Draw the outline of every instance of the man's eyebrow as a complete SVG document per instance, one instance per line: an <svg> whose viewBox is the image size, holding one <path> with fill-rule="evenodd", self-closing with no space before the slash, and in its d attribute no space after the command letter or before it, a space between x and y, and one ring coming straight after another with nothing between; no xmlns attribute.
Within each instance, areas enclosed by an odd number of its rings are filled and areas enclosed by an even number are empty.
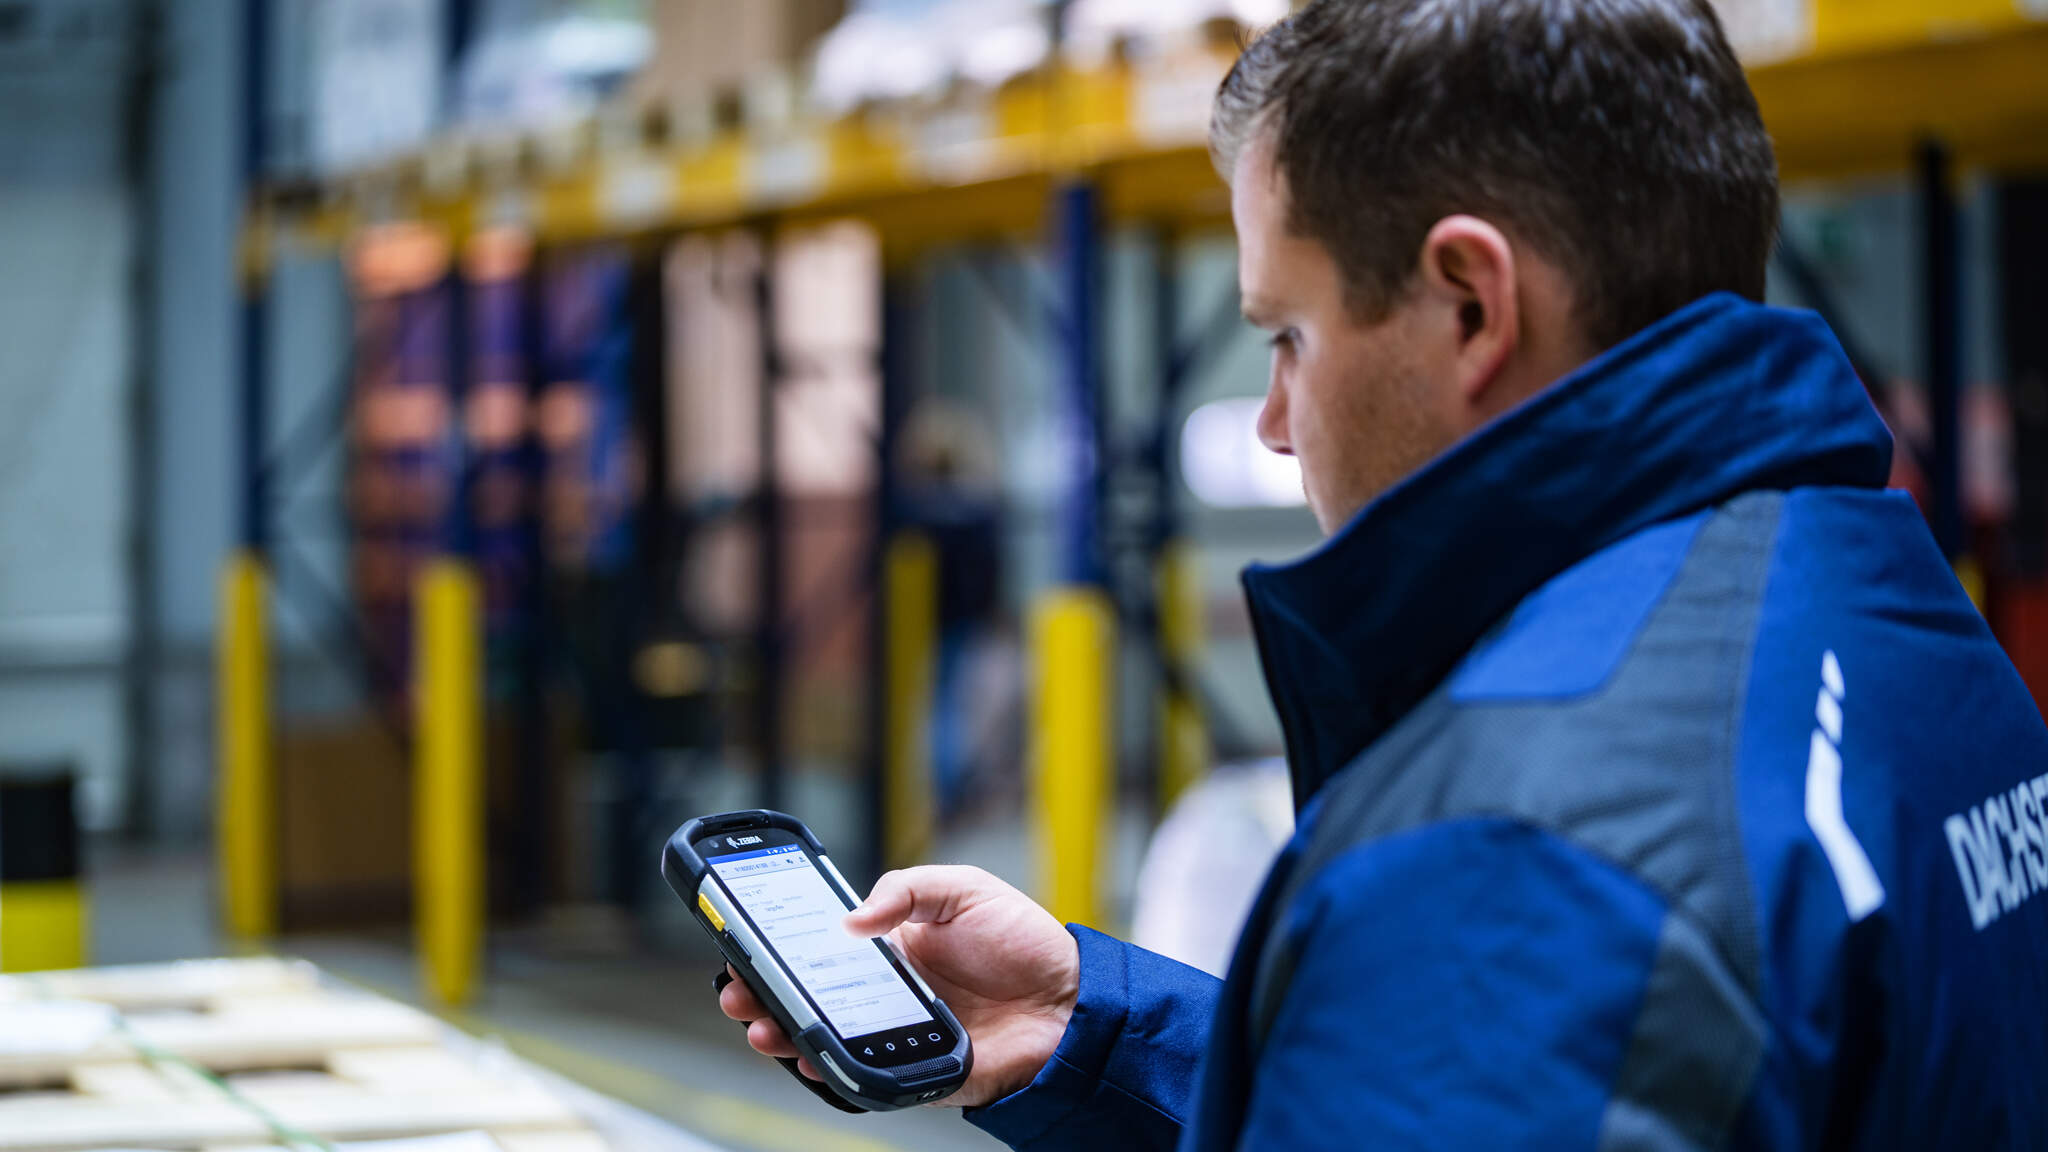
<svg viewBox="0 0 2048 1152"><path fill-rule="evenodd" d="M1243 318L1254 327L1273 327L1273 318L1279 309L1270 301L1260 296L1247 296L1242 299L1240 308Z"/></svg>

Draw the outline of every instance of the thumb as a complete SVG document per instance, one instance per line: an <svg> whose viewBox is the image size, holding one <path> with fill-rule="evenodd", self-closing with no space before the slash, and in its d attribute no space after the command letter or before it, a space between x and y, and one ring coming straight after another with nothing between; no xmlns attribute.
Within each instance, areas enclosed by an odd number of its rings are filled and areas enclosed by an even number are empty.
<svg viewBox="0 0 2048 1152"><path fill-rule="evenodd" d="M874 937L884 935L904 923L946 922L981 901L999 881L980 869L963 866L926 866L888 872L879 879L864 902L844 918L845 929L858 936Z"/></svg>
<svg viewBox="0 0 2048 1152"><path fill-rule="evenodd" d="M845 916L843 923L848 933L863 937L877 937L887 934L906 920L916 900L911 889L902 879L901 871L890 871L879 878L867 897L860 905Z"/></svg>

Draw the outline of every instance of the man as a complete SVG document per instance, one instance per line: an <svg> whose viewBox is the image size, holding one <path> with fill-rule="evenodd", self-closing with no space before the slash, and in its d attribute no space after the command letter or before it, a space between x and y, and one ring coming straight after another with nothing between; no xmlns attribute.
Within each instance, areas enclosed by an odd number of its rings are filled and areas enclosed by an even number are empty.
<svg viewBox="0 0 2048 1152"><path fill-rule="evenodd" d="M2048 730L1904 497L1882 491L1892 444L1835 342L1816 317L1759 306L1778 211L1774 161L1753 98L1705 0L1322 0L1254 42L1220 90L1211 139L1232 188L1245 310L1275 346L1262 438L1300 460L1310 505L1332 538L1303 561L1245 576L1262 657L1285 732L1299 815L1221 982L1084 929L1065 930L1018 892L971 868L918 868L885 876L848 925L897 937L973 1034L977 1068L956 1099L973 1122L1020 1149L1279 1148L2043 1148L2048 1137ZM737 984L721 1000L764 1053L792 1050Z"/></svg>

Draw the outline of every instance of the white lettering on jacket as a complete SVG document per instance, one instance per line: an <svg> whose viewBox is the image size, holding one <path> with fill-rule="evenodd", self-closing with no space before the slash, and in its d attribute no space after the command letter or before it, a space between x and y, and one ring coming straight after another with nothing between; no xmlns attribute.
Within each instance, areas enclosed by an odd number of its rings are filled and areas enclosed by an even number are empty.
<svg viewBox="0 0 2048 1152"><path fill-rule="evenodd" d="M1843 732L1846 685L1836 654L1830 649L1823 654L1821 684L1816 705L1816 726L1811 735L1805 795L1805 816L1835 875L1851 922L1858 922L1882 906L1886 893L1864 849L1846 822L1842 797L1843 764L1839 747Z"/></svg>
<svg viewBox="0 0 2048 1152"><path fill-rule="evenodd" d="M2048 772L2019 783L1945 820L1944 827L1974 928L1980 931L2048 886Z"/></svg>

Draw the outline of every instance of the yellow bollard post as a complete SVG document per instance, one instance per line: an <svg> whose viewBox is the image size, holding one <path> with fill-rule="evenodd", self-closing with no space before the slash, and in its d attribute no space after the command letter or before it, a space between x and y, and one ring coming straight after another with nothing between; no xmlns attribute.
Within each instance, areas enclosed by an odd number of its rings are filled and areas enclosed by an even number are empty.
<svg viewBox="0 0 2048 1152"><path fill-rule="evenodd" d="M1163 664L1169 671L1160 695L1158 712L1160 761L1158 811L1165 813L1185 790L1200 780L1208 769L1211 754L1197 682L1198 664L1205 638L1199 557L1187 541L1175 540L1162 551L1157 575Z"/></svg>
<svg viewBox="0 0 2048 1152"><path fill-rule="evenodd" d="M1101 871L1105 861L1106 819L1114 775L1112 666L1115 627L1113 608L1101 588L1067 586L1048 593L1034 609L1032 633L1037 681L1033 714L1034 743L1030 813L1039 898L1060 920L1100 928L1105 926L1101 897Z"/></svg>
<svg viewBox="0 0 2048 1152"><path fill-rule="evenodd" d="M227 931L242 938L266 938L277 931L276 815L268 689L269 669L266 623L267 571L258 554L244 550L232 556L222 574L219 615L220 639L217 654L217 882Z"/></svg>
<svg viewBox="0 0 2048 1152"><path fill-rule="evenodd" d="M76 805L76 773L68 764L10 772L0 778L0 972L26 972L83 967L87 962L88 902L81 882Z"/></svg>
<svg viewBox="0 0 2048 1152"><path fill-rule="evenodd" d="M0 883L0 972L30 972L77 968L87 964L88 902L77 880Z"/></svg>
<svg viewBox="0 0 2048 1152"><path fill-rule="evenodd" d="M904 867L923 861L934 841L935 805L929 724L934 693L938 619L938 560L935 545L924 535L905 532L890 539L885 552L885 650L884 777L884 867Z"/></svg>
<svg viewBox="0 0 2048 1152"><path fill-rule="evenodd" d="M430 563L418 578L415 600L416 663L415 920L424 984L433 1000L448 1007L464 1004L471 998L481 957L484 913L482 646L480 594L476 577L468 563L445 556Z"/></svg>

